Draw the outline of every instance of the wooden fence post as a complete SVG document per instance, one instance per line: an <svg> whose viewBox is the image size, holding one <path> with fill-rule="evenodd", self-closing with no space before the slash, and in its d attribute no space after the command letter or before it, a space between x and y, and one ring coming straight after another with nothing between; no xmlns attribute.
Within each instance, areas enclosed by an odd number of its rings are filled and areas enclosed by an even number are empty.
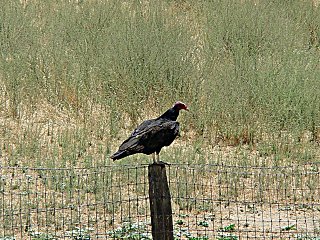
<svg viewBox="0 0 320 240"><path fill-rule="evenodd" d="M149 188L149 193L151 216L152 232L153 240L173 240L173 223L172 216L171 197L167 180L165 165L166 164L154 163L148 166Z"/></svg>

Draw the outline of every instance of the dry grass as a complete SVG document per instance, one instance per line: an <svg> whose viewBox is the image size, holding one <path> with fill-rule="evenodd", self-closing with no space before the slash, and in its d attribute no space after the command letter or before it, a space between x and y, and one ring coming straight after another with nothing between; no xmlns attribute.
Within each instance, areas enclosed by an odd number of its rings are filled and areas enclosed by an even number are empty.
<svg viewBox="0 0 320 240"><path fill-rule="evenodd" d="M89 227L94 224L96 233L102 234L125 221L127 215L142 221L148 217L145 172L123 172L119 171L127 165L138 167L151 161L146 155L135 155L114 163L109 159L110 155L141 120L157 117L176 100L181 100L190 105L191 111L180 115L181 136L173 145L162 151L162 159L173 164L198 164L208 166L204 174L199 170L196 175L184 174L184 169L173 174L184 184L172 181L173 205L178 219L178 213L189 214L187 227L201 234L213 236L219 229L234 223L239 237L263 235L281 239L311 230L318 236L319 170L315 162L319 162L319 34L319 9L306 1L292 1L286 5L279 2L245 1L170 1L159 3L148 1L137 2L99 1L60 1L49 3L29 0L4 4L2 13L3 24L0 39L3 44L0 75L0 161L2 197L1 202L4 235L13 234L22 239L27 235L23 229L33 222L41 231L61 235L75 227ZM206 231L197 225L199 220L214 215L215 219ZM278 229L295 224L298 230L286 232Z"/></svg>

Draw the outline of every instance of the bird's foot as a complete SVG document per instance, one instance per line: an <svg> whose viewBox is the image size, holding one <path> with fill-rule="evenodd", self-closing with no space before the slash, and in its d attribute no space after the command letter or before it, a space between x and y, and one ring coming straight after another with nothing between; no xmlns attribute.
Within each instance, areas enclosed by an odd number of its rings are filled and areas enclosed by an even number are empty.
<svg viewBox="0 0 320 240"><path fill-rule="evenodd" d="M172 164L161 161L158 161L156 164L164 165L168 165L168 166Z"/></svg>
<svg viewBox="0 0 320 240"><path fill-rule="evenodd" d="M159 154L154 153L152 154L153 160L153 164L166 165L171 165L168 163L164 162L160 160L160 158Z"/></svg>

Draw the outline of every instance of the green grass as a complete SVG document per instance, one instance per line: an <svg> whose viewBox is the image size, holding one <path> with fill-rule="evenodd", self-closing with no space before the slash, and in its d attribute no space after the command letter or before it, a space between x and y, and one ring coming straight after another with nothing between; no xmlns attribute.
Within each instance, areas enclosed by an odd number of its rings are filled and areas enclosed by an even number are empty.
<svg viewBox="0 0 320 240"><path fill-rule="evenodd" d="M285 1L208 1L204 0L166 1L47 1L32 0L28 1L3 1L0 13L0 153L1 165L27 167L64 168L80 167L86 169L92 169L111 164L109 156L142 119L156 117L178 100L186 102L192 111L180 115L181 137L170 147L162 151L162 160L175 163L222 164L229 165L275 167L276 172L283 173L276 167L318 161L320 133L320 64L320 8L313 5L312 1L289 0ZM75 189L81 189L88 195L101 198L106 202L121 201L121 194L107 195L111 190L110 186L129 180L134 182L137 178L137 171L128 172L128 176L107 171L102 177L96 173L80 179L75 172L59 171L46 179L47 171L37 170L38 177L49 192L55 191L58 197L65 197L66 204L76 204L74 197ZM273 179L267 174L246 175L242 173L221 173L218 180L205 175L190 176L188 171L178 173L182 180L202 182L200 177L229 187L229 191L216 193L216 199L241 197L242 186L238 186L239 181L260 182L253 198L264 200L266 190L272 191L266 183L280 187L279 196L292 198L296 193L284 190L292 184L297 188L307 186L310 191L304 196L312 199L319 180L312 176L302 180L297 166L297 176L289 180L285 178L285 169L281 179ZM176 193L183 197L201 192L201 186L189 187L177 184ZM137 164L150 162L150 156L134 155L114 164ZM193 210L200 206L190 200L176 199L181 209ZM28 185L17 182L10 185L13 192L16 188L28 192ZM118 205L107 208L109 212L120 210ZM53 208L55 203L53 197L46 202ZM79 220L75 213L70 217L74 223ZM199 207L210 209L213 204L209 203ZM143 193L143 187L139 185L135 189ZM31 204L40 205L36 198ZM48 217L48 222L55 220ZM86 201L79 198L78 202Z"/></svg>
<svg viewBox="0 0 320 240"><path fill-rule="evenodd" d="M103 164L125 135L144 119L157 116L178 99L188 103L192 111L181 116L183 136L182 141L193 144L204 153L203 149L218 144L236 146L249 145L252 149L261 151L261 155L286 157L295 162L309 161L314 155L305 150L313 151L313 146L319 139L319 83L320 29L317 23L320 19L320 10L308 1L288 1L284 4L275 2L233 1L198 1L126 2L94 1L44 3L37 1L28 1L24 4L14 1L4 3L0 15L1 26L0 35L2 54L0 59L2 129L2 152L8 156L10 165L23 165L19 158L35 158L35 165L50 165L61 166L74 165L80 160L96 159Z"/></svg>

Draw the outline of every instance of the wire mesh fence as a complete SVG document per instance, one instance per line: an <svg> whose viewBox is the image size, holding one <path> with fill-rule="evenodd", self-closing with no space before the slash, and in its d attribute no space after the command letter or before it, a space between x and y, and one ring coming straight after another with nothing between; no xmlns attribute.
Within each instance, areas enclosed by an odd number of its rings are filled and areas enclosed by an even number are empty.
<svg viewBox="0 0 320 240"><path fill-rule="evenodd" d="M175 164L166 167L172 203L174 227L174 235L176 239L221 239L320 239L320 176L319 165L313 164L285 167L248 167L213 165L197 165ZM0 239L151 239L151 231L148 186L148 165L130 166L111 165L98 168L82 169L54 169L32 168L0 167Z"/></svg>

